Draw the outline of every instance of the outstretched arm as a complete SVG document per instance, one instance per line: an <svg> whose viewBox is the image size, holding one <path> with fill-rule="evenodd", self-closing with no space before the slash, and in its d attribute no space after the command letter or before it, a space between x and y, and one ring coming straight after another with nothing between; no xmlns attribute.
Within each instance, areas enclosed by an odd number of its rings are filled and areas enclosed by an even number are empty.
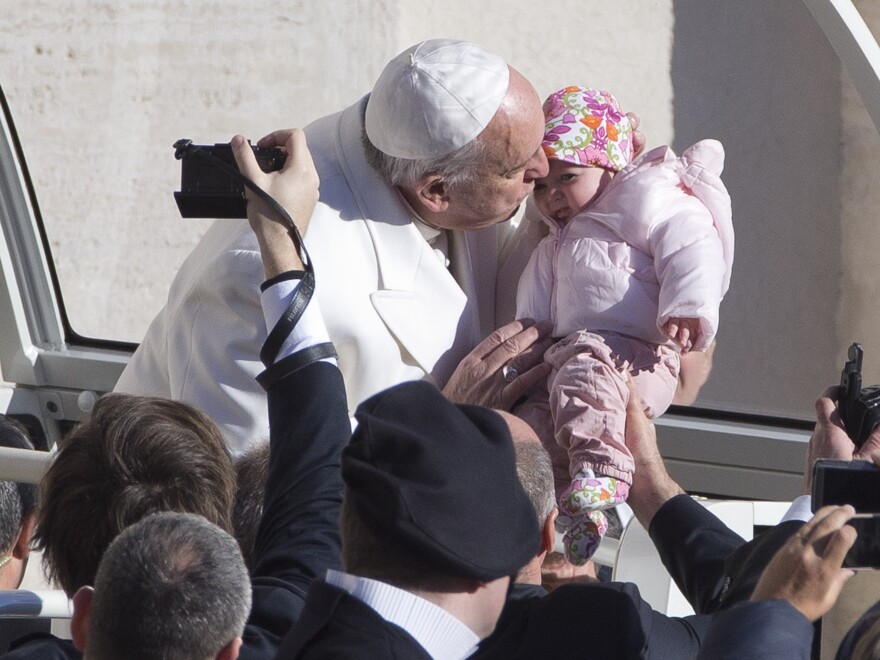
<svg viewBox="0 0 880 660"><path fill-rule="evenodd" d="M253 606L244 637L240 658L274 656L282 639L299 618L310 583L328 569L341 567L338 521L343 486L340 471L340 454L351 432L342 377L334 363L319 360L284 374L268 386L270 433L270 455L263 514L254 549ZM288 157L281 171L268 174L259 169L249 145L239 136L233 139L233 149L241 171L277 200L291 217L301 234L305 234L318 194L318 179L301 130L279 131L259 142L263 146L282 146ZM261 296L267 325L271 331L297 290L304 265L284 220L260 199L249 193L248 218L258 240L267 281ZM311 300L275 357L276 361L326 341L327 334L316 302Z"/></svg>
<svg viewBox="0 0 880 660"><path fill-rule="evenodd" d="M699 656L703 660L719 658L809 658L813 635L812 622L827 612L836 601L844 584L854 573L841 567L847 551L855 541L855 530L845 524L855 512L851 506L841 507L824 507L785 544L766 567L756 587L751 601L739 604L716 615Z"/></svg>
<svg viewBox="0 0 880 660"><path fill-rule="evenodd" d="M655 425L644 415L643 406L633 385L630 380L630 398L627 410L626 443L633 455L635 471L628 501L640 523L647 529L664 565L697 613L713 612L721 586L727 558L745 542L710 511L687 495L668 473L657 445Z"/></svg>

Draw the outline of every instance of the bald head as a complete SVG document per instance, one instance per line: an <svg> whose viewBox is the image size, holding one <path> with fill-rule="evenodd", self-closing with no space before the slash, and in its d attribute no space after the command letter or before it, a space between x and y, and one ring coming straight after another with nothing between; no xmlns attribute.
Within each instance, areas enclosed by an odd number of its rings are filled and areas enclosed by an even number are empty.
<svg viewBox="0 0 880 660"><path fill-rule="evenodd" d="M500 410L496 410L508 426L514 443L535 443L540 444L540 440L530 425L518 417L505 411Z"/></svg>

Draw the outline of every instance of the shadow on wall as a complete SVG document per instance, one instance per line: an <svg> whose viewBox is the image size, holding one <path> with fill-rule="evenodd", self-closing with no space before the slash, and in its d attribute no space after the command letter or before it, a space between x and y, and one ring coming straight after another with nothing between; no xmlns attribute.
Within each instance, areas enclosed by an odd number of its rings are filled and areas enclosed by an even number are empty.
<svg viewBox="0 0 880 660"><path fill-rule="evenodd" d="M679 152L700 138L715 137L722 141L727 153L723 178L731 193L736 234L736 255L730 291L723 302L715 371L697 405L806 418L812 418L812 403L820 391L838 377L840 367L835 361L840 270L839 173L840 164L841 66L832 48L802 2L676 0L671 78L674 92L675 150Z"/></svg>

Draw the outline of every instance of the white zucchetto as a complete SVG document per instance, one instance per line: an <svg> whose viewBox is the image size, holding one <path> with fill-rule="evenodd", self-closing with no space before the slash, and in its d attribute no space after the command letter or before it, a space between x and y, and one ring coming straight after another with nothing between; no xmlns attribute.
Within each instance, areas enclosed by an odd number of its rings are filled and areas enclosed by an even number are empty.
<svg viewBox="0 0 880 660"><path fill-rule="evenodd" d="M497 111L507 91L509 80L508 66L501 57L475 44L456 40L436 39L422 42L409 48L388 63L374 86L366 108L365 127L370 141L380 150L390 156L407 159L424 159L439 158L468 143L483 131Z"/></svg>

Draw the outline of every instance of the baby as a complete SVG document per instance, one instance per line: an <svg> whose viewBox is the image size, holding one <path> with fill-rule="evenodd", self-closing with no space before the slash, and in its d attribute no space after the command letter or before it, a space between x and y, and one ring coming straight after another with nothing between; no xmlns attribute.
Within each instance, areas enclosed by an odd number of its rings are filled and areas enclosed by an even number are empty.
<svg viewBox="0 0 880 660"><path fill-rule="evenodd" d="M574 564L586 563L608 528L604 510L626 501L633 474L633 459L624 442L629 372L650 416L662 415L673 399L678 382L681 352L708 350L717 331L720 302L729 285L734 243L729 196L719 177L725 155L717 140L700 141L677 156L666 146L656 148L632 162L631 124L610 93L572 86L552 94L544 104L546 125L543 146L550 162L549 176L536 181L533 202L550 232L536 248L520 280L517 295L517 317L554 322L553 337L561 338L544 356L553 368L544 389L528 399L514 411L533 426L553 458L566 555Z"/></svg>

